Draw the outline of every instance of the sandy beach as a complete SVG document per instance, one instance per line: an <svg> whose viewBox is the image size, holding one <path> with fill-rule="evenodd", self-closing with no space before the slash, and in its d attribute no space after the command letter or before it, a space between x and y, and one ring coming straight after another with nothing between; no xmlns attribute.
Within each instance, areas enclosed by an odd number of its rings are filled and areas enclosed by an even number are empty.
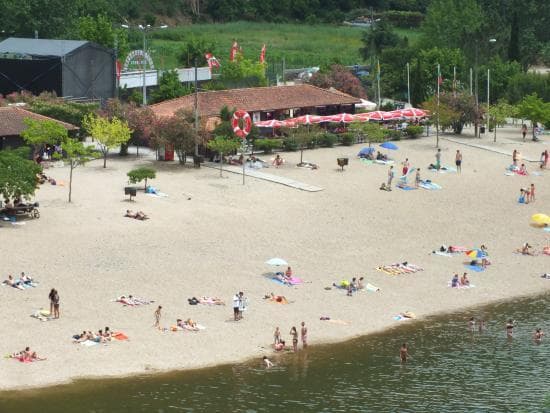
<svg viewBox="0 0 550 413"><path fill-rule="evenodd" d="M422 177L442 185L442 190L379 191L380 183L386 181L388 166L362 164L355 155L364 144L306 151L303 159L319 164L319 170L296 168L300 152L281 154L287 161L284 167L264 171L323 188L321 192L307 192L249 177L242 186L242 176L204 167L197 169L172 163L156 163L153 156L110 157L105 170L99 160L74 170L73 203L67 203L68 187L43 185L36 195L41 211L41 219L24 221L25 225L0 224L1 261L0 274L3 279L23 271L41 282L38 287L22 291L6 286L0 287L2 307L0 352L5 355L29 346L49 360L30 364L1 358L0 390L51 385L83 377L119 376L208 366L271 354L272 332L277 325L290 343L289 329L306 321L310 344L340 341L403 324L392 317L403 311L412 311L419 317L537 293L550 289L550 281L539 277L550 269L550 256L522 256L513 252L527 241L539 251L547 244L547 233L528 224L534 213L548 213L550 170L539 176L505 176L505 167L511 164L511 156L442 139L442 165L454 165L455 150L460 149L464 157L462 174L429 172L426 167L435 161L435 137L396 142L400 150L384 151L396 159L396 171L405 158L421 170ZM515 147L526 157L537 161L546 144L521 141L519 128L499 131L498 144L492 144L492 136L480 140L465 136L456 139L510 153ZM151 184L169 197L152 197L139 192L134 202L128 202L123 190L127 182L126 173L137 165L153 165L159 172ZM443 244L475 248L487 244L492 264L485 272L475 273L464 268L465 256L445 257L429 254ZM281 286L262 275L271 269L263 263L273 257L285 258L305 284L294 287ZM128 335L130 340L88 347L72 343L71 336L85 330L96 331L107 326ZM168 328L179 318L191 318L207 328L199 332L158 331L152 327L156 305L163 305L161 325ZM325 289L334 282L360 276L382 292L360 292L349 298L343 290ZM36 310L49 307L48 293L52 287L60 291L61 319L45 322L29 317ZM394 277L376 270L377 266L406 261L424 267L424 271ZM244 291L250 303L242 321L233 321L231 300L236 291ZM111 301L124 293L155 300L153 304L132 308ZM475 288L456 290L446 286L454 273L467 271ZM188 305L187 298L214 295L226 301L226 306ZM536 203L518 205L519 189L533 183L537 186ZM123 217L125 209L142 210L152 218L141 222ZM277 305L261 298L268 292L286 296L291 304ZM68 182L68 168L49 168L46 174ZM341 173L335 158L349 156L351 164ZM349 322L343 325L319 320L321 315ZM539 170L537 163L526 163L529 171Z"/></svg>

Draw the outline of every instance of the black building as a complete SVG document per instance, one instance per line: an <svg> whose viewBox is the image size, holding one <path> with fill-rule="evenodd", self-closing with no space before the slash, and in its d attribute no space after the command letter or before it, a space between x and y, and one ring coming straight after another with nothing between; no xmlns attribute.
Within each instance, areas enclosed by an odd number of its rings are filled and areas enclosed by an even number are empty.
<svg viewBox="0 0 550 413"><path fill-rule="evenodd" d="M37 95L45 91L54 92L59 96L70 98L83 98L106 99L115 96L116 80L115 55L113 50L105 48L94 43L85 41L14 38L8 38L0 43L0 94L6 95L10 93L25 90Z"/></svg>

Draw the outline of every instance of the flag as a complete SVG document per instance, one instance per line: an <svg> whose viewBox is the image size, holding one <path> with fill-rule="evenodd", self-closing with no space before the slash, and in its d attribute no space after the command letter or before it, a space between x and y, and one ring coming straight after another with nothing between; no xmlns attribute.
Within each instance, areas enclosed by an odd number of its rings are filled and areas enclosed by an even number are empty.
<svg viewBox="0 0 550 413"><path fill-rule="evenodd" d="M230 51L230 61L234 61L236 56L239 49L239 45L238 45L237 41L234 41Z"/></svg>
<svg viewBox="0 0 550 413"><path fill-rule="evenodd" d="M116 62L116 76L119 81L120 79L122 70L122 66L121 62L117 59Z"/></svg>
<svg viewBox="0 0 550 413"><path fill-rule="evenodd" d="M440 67L440 65L438 65L437 81L439 86L441 86L443 82L443 78L441 74Z"/></svg>
<svg viewBox="0 0 550 413"><path fill-rule="evenodd" d="M377 64L377 80L380 80L381 75L381 71L379 61L378 59Z"/></svg>
<svg viewBox="0 0 550 413"><path fill-rule="evenodd" d="M266 46L264 43L260 54L260 58L259 60L261 64L265 63L265 60Z"/></svg>
<svg viewBox="0 0 550 413"><path fill-rule="evenodd" d="M215 57L210 53L205 53L205 55L204 55L210 69L214 68L212 67L219 68L220 66L220 64L217 58Z"/></svg>

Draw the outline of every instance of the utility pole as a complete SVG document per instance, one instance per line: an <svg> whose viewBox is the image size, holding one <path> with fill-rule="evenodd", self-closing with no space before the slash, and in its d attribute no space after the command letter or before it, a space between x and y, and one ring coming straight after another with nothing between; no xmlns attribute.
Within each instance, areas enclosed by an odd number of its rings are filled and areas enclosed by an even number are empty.
<svg viewBox="0 0 550 413"><path fill-rule="evenodd" d="M407 74L407 96L408 104L411 105L410 92L410 64L408 63L406 64Z"/></svg>
<svg viewBox="0 0 550 413"><path fill-rule="evenodd" d="M197 135L199 131L199 125L198 102L198 75L197 60L195 57L194 64L194 101L194 128ZM195 156L199 156L199 146L197 141L195 144Z"/></svg>
<svg viewBox="0 0 550 413"><path fill-rule="evenodd" d="M143 100L142 101L142 105L145 106L147 105L147 98L146 93L147 95L146 76L146 32L147 28L143 27L142 31L143 37L143 48L142 63L143 75L142 96Z"/></svg>
<svg viewBox="0 0 550 413"><path fill-rule="evenodd" d="M437 67L437 109L436 130L436 148L439 148L439 136L440 110L440 81L441 77L440 64L438 64Z"/></svg>
<svg viewBox="0 0 550 413"><path fill-rule="evenodd" d="M490 107L490 69L487 69L487 133L489 133L490 125L490 117L489 113ZM496 124L494 127L496 128ZM496 138L495 136L495 140L496 142Z"/></svg>
<svg viewBox="0 0 550 413"><path fill-rule="evenodd" d="M114 46L114 61L115 81L115 98L118 99L119 97L119 90L118 65L118 35L115 31Z"/></svg>

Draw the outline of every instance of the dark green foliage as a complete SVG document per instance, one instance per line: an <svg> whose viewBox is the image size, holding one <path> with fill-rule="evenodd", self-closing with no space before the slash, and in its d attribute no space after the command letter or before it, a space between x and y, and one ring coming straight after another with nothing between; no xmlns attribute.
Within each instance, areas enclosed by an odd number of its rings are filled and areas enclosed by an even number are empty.
<svg viewBox="0 0 550 413"><path fill-rule="evenodd" d="M212 52L215 48L215 44L204 39L190 38L192 39L187 40L185 44L181 50L181 52L178 58L180 64L187 68L194 67L196 61L197 66L201 67L208 65L205 57L205 53Z"/></svg>
<svg viewBox="0 0 550 413"><path fill-rule="evenodd" d="M184 95L188 93L188 89L184 88L179 79L178 74L176 70L170 70L163 73L160 79L158 88L152 93L152 103L155 103L170 99L176 98Z"/></svg>
<svg viewBox="0 0 550 413"><path fill-rule="evenodd" d="M260 150L264 151L264 153L268 154L272 153L274 149L279 149L282 145L282 141L279 139L257 139L254 143L254 148Z"/></svg>
<svg viewBox="0 0 550 413"><path fill-rule="evenodd" d="M321 134L317 136L317 143L322 147L333 147L337 140L337 138L334 134L326 132Z"/></svg>
<svg viewBox="0 0 550 413"><path fill-rule="evenodd" d="M340 140L342 145L345 146L351 146L355 143L356 137L355 139L355 134L351 132L345 132L340 135Z"/></svg>
<svg viewBox="0 0 550 413"><path fill-rule="evenodd" d="M400 140L402 136L402 132L399 130L389 129L385 129L385 140Z"/></svg>
<svg viewBox="0 0 550 413"><path fill-rule="evenodd" d="M37 186L37 180L36 176L42 169L39 165L23 156L23 151L18 151L4 150L0 152L0 193L4 199L12 199L18 197L28 197L34 194ZM26 154L28 155L28 149Z"/></svg>
<svg viewBox="0 0 550 413"><path fill-rule="evenodd" d="M404 132L407 137L412 139L417 138L423 133L424 129L422 126L418 126L410 125L411 126L407 126Z"/></svg>
<svg viewBox="0 0 550 413"><path fill-rule="evenodd" d="M297 140L292 137L288 137L283 139L283 144L282 146L284 151L297 151L299 146Z"/></svg>
<svg viewBox="0 0 550 413"><path fill-rule="evenodd" d="M147 180L156 178L156 170L152 168L146 167L142 167L131 170L127 174L130 182L134 184L140 182L144 180L144 189L148 188L147 187Z"/></svg>

